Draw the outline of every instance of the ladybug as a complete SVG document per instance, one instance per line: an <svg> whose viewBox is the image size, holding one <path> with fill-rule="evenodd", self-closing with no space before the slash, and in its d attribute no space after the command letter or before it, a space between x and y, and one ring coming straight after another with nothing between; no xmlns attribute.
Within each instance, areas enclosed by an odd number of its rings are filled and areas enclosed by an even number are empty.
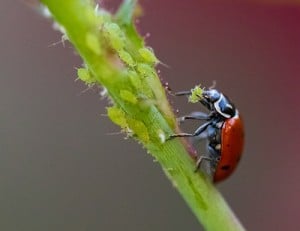
<svg viewBox="0 0 300 231"><path fill-rule="evenodd" d="M238 111L234 105L227 96L224 95L220 92L214 89L207 90L203 90L199 100L200 103L209 110L208 114L201 112L195 112L179 118L179 121L182 122L188 119L199 120L206 121L196 129L193 134L185 133L174 134L170 136L170 139L177 137L192 137L205 138L207 141L207 154L197 158L196 167L196 171L200 168L203 161L209 161L213 180L215 182L219 182L230 176L238 165L243 150L244 142L244 126ZM176 92L175 95L191 95L192 91Z"/></svg>

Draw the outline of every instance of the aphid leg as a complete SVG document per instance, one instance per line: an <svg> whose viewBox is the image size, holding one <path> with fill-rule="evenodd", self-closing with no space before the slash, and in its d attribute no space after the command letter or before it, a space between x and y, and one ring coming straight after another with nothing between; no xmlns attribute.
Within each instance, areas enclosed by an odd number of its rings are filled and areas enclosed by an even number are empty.
<svg viewBox="0 0 300 231"><path fill-rule="evenodd" d="M163 85L165 89L168 93L169 94L173 96L182 96L187 95L187 96L192 94L190 90L188 91L182 91L173 93L172 89L170 88L168 82L164 82L166 83L163 83Z"/></svg>
<svg viewBox="0 0 300 231"><path fill-rule="evenodd" d="M215 89L217 83L216 80L214 80L213 79L212 84L208 89L210 89L208 90Z"/></svg>

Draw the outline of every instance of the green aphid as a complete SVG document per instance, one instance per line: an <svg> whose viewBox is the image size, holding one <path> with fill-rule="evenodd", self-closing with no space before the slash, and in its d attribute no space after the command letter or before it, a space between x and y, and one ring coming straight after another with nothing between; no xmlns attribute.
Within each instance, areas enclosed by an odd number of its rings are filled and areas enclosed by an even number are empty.
<svg viewBox="0 0 300 231"><path fill-rule="evenodd" d="M129 53L122 49L123 50L119 50L118 53L120 58L124 63L130 67L134 67L136 64L132 57Z"/></svg>
<svg viewBox="0 0 300 231"><path fill-rule="evenodd" d="M141 79L139 77L135 71L130 71L132 70L128 71L128 75L131 83L134 87L136 90L140 90L143 86Z"/></svg>
<svg viewBox="0 0 300 231"><path fill-rule="evenodd" d="M108 107L107 110L108 117L112 120L111 121L118 125L122 128L124 129L127 128L128 125L127 124L125 113L124 111L114 106L112 107Z"/></svg>
<svg viewBox="0 0 300 231"><path fill-rule="evenodd" d="M127 90L120 90L120 97L124 100L133 104L136 104L138 101L136 96L131 92Z"/></svg>
<svg viewBox="0 0 300 231"><path fill-rule="evenodd" d="M105 23L103 27L103 29L104 35L109 42L112 48L118 51L123 49L125 46L125 39L124 34L121 30L119 26L115 23Z"/></svg>
<svg viewBox="0 0 300 231"><path fill-rule="evenodd" d="M141 74L144 77L149 77L153 76L154 72L153 68L148 64L143 63L139 63L141 64L138 64L136 68L137 72Z"/></svg>
<svg viewBox="0 0 300 231"><path fill-rule="evenodd" d="M145 143L149 142L150 138L149 137L148 130L144 123L141 121L133 119L128 119L127 122L129 127L133 132L141 141Z"/></svg>
<svg viewBox="0 0 300 231"><path fill-rule="evenodd" d="M131 83L135 90L137 90L138 96L139 97L144 98L148 98L148 99L153 97L153 95L152 91L145 80L146 79L141 79L138 75L134 70L130 70L129 72L128 70L128 75Z"/></svg>
<svg viewBox="0 0 300 231"><path fill-rule="evenodd" d="M190 95L188 100L190 101L188 102L195 103L200 102L198 101L202 99L202 95L203 91L201 87L199 86L201 85L198 85L196 86L192 89L191 90L191 95Z"/></svg>
<svg viewBox="0 0 300 231"><path fill-rule="evenodd" d="M140 55L143 59L145 62L149 63L154 64L158 62L158 60L154 54L151 48L140 48L138 51Z"/></svg>
<svg viewBox="0 0 300 231"><path fill-rule="evenodd" d="M96 82L96 81L91 74L87 68L81 68L77 69L77 74L79 79L84 82L88 85L88 84L92 84Z"/></svg>

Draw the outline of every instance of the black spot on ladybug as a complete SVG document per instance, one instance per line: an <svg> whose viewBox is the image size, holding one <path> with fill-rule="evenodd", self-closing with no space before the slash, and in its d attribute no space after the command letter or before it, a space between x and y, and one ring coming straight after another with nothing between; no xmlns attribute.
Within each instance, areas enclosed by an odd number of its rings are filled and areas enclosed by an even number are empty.
<svg viewBox="0 0 300 231"><path fill-rule="evenodd" d="M224 165L220 168L223 170L225 170L225 171L230 169L230 165Z"/></svg>

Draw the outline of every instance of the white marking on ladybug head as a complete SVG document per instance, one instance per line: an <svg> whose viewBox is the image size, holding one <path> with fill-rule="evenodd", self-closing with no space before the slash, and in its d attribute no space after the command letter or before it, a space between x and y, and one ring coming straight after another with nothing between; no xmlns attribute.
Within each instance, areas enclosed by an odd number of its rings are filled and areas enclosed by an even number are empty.
<svg viewBox="0 0 300 231"><path fill-rule="evenodd" d="M229 114L227 114L223 112L222 111L220 107L220 103L224 100L224 95L222 94L220 94L220 96L218 100L214 103L214 106L217 112L221 115L226 118L231 118L231 115ZM229 105L232 109L232 105L228 104L228 107Z"/></svg>

